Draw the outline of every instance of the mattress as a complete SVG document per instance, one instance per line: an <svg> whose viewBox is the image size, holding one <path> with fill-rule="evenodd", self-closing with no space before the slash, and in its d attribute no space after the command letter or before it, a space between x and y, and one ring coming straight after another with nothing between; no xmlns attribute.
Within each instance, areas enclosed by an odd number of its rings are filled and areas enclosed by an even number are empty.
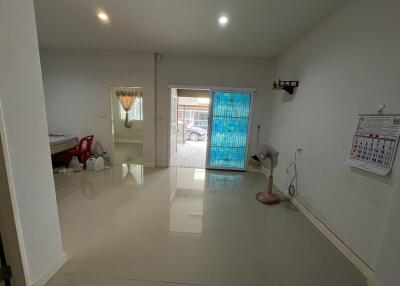
<svg viewBox="0 0 400 286"><path fill-rule="evenodd" d="M71 149L75 148L78 144L78 140L76 136L64 135L55 135L49 134L49 140L51 153L52 155L58 153Z"/></svg>

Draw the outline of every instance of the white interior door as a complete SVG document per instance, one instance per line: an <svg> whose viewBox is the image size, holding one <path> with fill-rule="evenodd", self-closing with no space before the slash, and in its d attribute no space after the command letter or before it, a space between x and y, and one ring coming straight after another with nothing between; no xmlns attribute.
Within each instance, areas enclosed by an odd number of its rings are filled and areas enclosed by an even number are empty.
<svg viewBox="0 0 400 286"><path fill-rule="evenodd" d="M170 112L170 161L172 161L175 157L177 153L177 144L178 122L178 118L177 120L178 112L178 100L177 89L175 88L171 88L170 97L170 107L171 105Z"/></svg>

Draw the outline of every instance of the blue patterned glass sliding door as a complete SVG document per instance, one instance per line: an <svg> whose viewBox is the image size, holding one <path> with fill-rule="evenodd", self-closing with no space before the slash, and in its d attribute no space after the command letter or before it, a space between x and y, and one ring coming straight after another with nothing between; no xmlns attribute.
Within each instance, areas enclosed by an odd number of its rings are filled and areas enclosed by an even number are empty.
<svg viewBox="0 0 400 286"><path fill-rule="evenodd" d="M246 92L226 92L214 91L212 95L211 126L211 132L209 142L208 168L215 169L245 170L247 166L247 151L250 120L251 111L252 93Z"/></svg>

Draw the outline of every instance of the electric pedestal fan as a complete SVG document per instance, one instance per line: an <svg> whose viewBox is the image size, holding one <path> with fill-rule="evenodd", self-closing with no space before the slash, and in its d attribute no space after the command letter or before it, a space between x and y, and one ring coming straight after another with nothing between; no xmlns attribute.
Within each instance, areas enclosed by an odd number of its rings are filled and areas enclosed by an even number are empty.
<svg viewBox="0 0 400 286"><path fill-rule="evenodd" d="M260 192L256 195L256 199L263 204L272 205L280 203L280 199L278 195L273 194L273 169L277 166L278 162L278 158L279 152L270 145L263 144L260 148L259 157L263 166L270 170L268 182L268 187L267 191Z"/></svg>

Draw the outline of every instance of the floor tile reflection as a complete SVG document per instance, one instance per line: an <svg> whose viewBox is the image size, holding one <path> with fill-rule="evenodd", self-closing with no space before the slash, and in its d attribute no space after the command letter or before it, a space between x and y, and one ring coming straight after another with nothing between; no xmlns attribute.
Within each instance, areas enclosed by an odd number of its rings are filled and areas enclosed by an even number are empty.
<svg viewBox="0 0 400 286"><path fill-rule="evenodd" d="M287 203L277 206L269 207L256 203L254 195L266 187L265 177L257 173L231 172L184 168L154 169L131 164L124 164L99 172L86 172L55 176L57 196L64 249L70 259L47 285L53 286L76 285L119 285L146 286L179 285L230 286L241 285L286 286L339 285L358 286L365 285L365 279L295 208Z"/></svg>

